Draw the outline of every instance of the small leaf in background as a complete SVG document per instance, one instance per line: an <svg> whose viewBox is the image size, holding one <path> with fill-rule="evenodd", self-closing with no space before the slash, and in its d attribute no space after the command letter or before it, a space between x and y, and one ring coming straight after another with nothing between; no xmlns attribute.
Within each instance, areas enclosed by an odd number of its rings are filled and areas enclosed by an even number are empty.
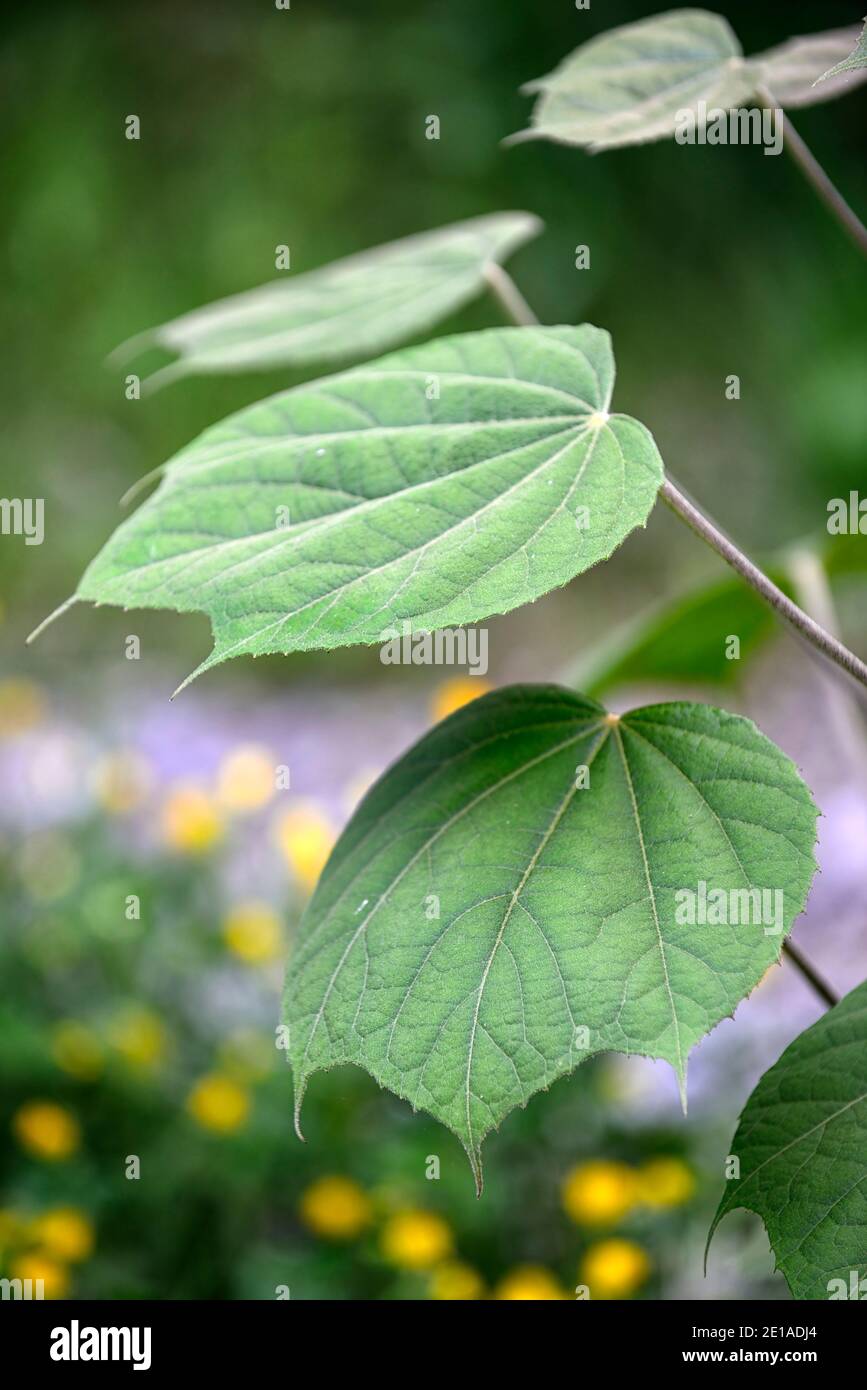
<svg viewBox="0 0 867 1390"><path fill-rule="evenodd" d="M848 52L857 37L854 27L795 39L748 60L725 18L705 11L684 8L614 29L583 44L549 75L527 85L523 91L540 93L529 129L511 139L544 138L588 147L592 151L645 142L674 135L680 112L697 110L700 101L710 108L735 108L756 103L760 87L767 86L780 104L805 105L835 97L852 79L844 79L829 89L816 91L812 85L825 66Z"/></svg>
<svg viewBox="0 0 867 1390"><path fill-rule="evenodd" d="M780 629L778 620L765 602L741 580L728 580L707 586L634 621L579 661L573 681L594 696L622 684L644 682L704 682L725 685L737 682L744 662ZM789 594L792 588L784 575L768 569L769 577ZM730 637L738 637L739 655L736 660L727 655Z"/></svg>
<svg viewBox="0 0 867 1390"><path fill-rule="evenodd" d="M751 61L760 69L761 82L782 107L802 107L833 99L860 84L865 76L851 77L851 70L865 65L864 57L860 63L839 61L849 55L857 36L857 25L795 38L756 57ZM829 78L818 88L816 82ZM835 65L825 73L824 69L831 64Z"/></svg>
<svg viewBox="0 0 867 1390"><path fill-rule="evenodd" d="M867 67L867 18L854 49L845 57L824 73L817 80L823 82L835 75L857 70Z"/></svg>
<svg viewBox="0 0 867 1390"><path fill-rule="evenodd" d="M740 1177L730 1179L711 1228L708 1245L721 1218L738 1207L757 1212L765 1225L777 1262L795 1299L865 1298L867 1274L867 985L865 981L796 1039L761 1079L747 1102L731 1146L731 1155L739 1159Z"/></svg>
<svg viewBox="0 0 867 1390"><path fill-rule="evenodd" d="M592 700L552 686L516 686L494 692L466 706L434 729L386 772L362 803L336 846L303 922L288 974L284 1011L299 1108L310 1074L340 1063L357 1062L385 1086L446 1124L462 1141L480 1186L482 1140L512 1109L596 1052L616 1051L665 1059L675 1068L683 1096L689 1050L745 997L779 956L784 935L802 908L814 873L815 806L792 763L747 720L701 704L650 705L617 719ZM725 925L686 921L681 891L701 897L701 884L736 901L754 889L777 913L771 928L733 909Z"/></svg>
<svg viewBox="0 0 867 1390"><path fill-rule="evenodd" d="M169 462L158 490L117 531L84 574L77 597L99 603L204 612L211 617L215 646L201 671L233 655L329 648L480 621L540 597L610 555L634 528L645 524L663 477L659 454L648 429L628 416L608 413L615 371L609 334L588 325L578 327L500 329L442 339L285 392L243 410L211 429Z"/></svg>
<svg viewBox="0 0 867 1390"><path fill-rule="evenodd" d="M468 220L390 243L299 275L292 275L191 312L132 340L128 346L136 351L156 346L178 353L177 360L150 379L153 385L188 374L247 371L285 364L300 366L368 357L427 329L484 290L486 266L499 262L542 230L541 220L526 212L505 212Z"/></svg>
<svg viewBox="0 0 867 1390"><path fill-rule="evenodd" d="M675 132L675 113L703 99L713 105L737 105L752 93L752 78L745 69L742 50L726 19L700 10L678 10L611 30L581 45L549 75L523 87L524 92L541 92L532 119L532 129L515 138L530 138L537 135L598 150L662 138Z"/></svg>

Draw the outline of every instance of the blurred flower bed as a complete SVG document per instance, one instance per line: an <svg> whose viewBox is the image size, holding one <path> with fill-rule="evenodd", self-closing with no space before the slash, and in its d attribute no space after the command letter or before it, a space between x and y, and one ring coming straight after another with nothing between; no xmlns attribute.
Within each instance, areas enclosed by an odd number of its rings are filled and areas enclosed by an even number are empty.
<svg viewBox="0 0 867 1390"><path fill-rule="evenodd" d="M700 1248L721 1186L720 1164L734 1119L727 1094L716 1096L717 1117L688 1127L652 1063L598 1058L515 1114L487 1146L487 1186L480 1201L456 1140L390 1096L359 1070L343 1069L317 1077L305 1104L305 1145L292 1132L292 1083L279 1046L279 1003L284 962L302 911L341 824L379 767L367 766L358 725L374 718L375 694L362 692L351 738L356 749L320 800L297 791L275 745L235 737L218 707L195 747L157 694L135 717L136 738L119 741L98 711L59 712L47 691L18 678L0 683L0 770L7 792L0 817L5 921L0 950L4 1000L0 1009L0 1262L3 1276L44 1280L45 1297L567 1300L585 1285L593 1298L784 1296L761 1231L735 1222L719 1238L714 1277L702 1280ZM445 680L407 711L385 760L428 722L483 691L482 681ZM312 766L325 766L331 738L313 694L304 715L304 748ZM246 711L243 729L261 724Z"/></svg>

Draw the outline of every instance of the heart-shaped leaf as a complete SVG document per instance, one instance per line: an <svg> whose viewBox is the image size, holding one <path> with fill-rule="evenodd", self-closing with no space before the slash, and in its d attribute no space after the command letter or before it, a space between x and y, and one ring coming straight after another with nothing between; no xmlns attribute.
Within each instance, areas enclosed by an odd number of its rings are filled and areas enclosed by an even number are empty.
<svg viewBox="0 0 867 1390"><path fill-rule="evenodd" d="M683 1096L689 1050L752 989L779 954L784 935L804 905L814 870L815 806L791 762L748 721L702 705L679 703L644 707L618 719L593 701L554 686L504 688L469 704L435 728L389 770L365 798L333 852L302 924L288 975L284 1011L298 1110L311 1073L340 1063L357 1062L388 1088L434 1115L461 1138L480 1186L482 1140L512 1109L593 1054L608 1050L666 1059L675 1068Z"/></svg>
<svg viewBox="0 0 867 1390"><path fill-rule="evenodd" d="M740 1164L739 1177L731 1178L712 1224L708 1245L721 1218L738 1207L756 1212L765 1224L776 1259L795 1299L864 1299L867 1294L867 985L865 981L796 1039L762 1078L746 1104L730 1150Z"/></svg>
<svg viewBox="0 0 867 1390"><path fill-rule="evenodd" d="M156 345L179 354L177 360L148 379L152 386L187 374L236 372L288 364L300 366L365 358L421 333L483 290L488 269L542 230L541 220L526 212L506 212L472 219L387 244L299 275L292 275L192 312L133 339L127 347L136 351Z"/></svg>
<svg viewBox="0 0 867 1390"><path fill-rule="evenodd" d="M501 329L441 339L270 398L211 428L169 463L159 489L112 537L81 580L77 598L118 605L206 612L212 619L215 646L200 671L239 653L259 654L380 642L399 634L475 622L533 600L608 556L635 527L645 523L662 480L662 463L649 431L631 417L608 413L615 373L610 338L602 329L578 327Z"/></svg>
<svg viewBox="0 0 867 1390"><path fill-rule="evenodd" d="M529 130L511 139L542 137L599 150L673 136L682 112L698 113L700 102L708 109L731 109L754 103L766 87L781 104L804 105L834 97L846 81L823 91L812 86L829 61L848 52L855 38L855 29L838 30L797 39L748 60L725 18L702 10L680 9L614 29L583 44L549 75L525 86L524 91L540 93Z"/></svg>

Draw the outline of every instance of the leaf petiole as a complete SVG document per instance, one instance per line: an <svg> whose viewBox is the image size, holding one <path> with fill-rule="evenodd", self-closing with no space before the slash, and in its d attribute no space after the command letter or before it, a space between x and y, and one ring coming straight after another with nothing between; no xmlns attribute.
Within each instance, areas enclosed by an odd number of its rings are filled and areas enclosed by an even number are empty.
<svg viewBox="0 0 867 1390"><path fill-rule="evenodd" d="M760 88L757 93L758 98L768 106L777 108L782 119L784 147L815 191L863 254L867 257L867 229L836 187L793 125L787 113L779 107L771 93L765 88Z"/></svg>

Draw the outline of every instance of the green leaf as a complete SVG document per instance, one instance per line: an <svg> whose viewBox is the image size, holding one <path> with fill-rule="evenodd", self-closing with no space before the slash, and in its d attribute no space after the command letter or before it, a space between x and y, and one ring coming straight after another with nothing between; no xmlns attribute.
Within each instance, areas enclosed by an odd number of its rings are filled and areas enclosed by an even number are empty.
<svg viewBox="0 0 867 1390"><path fill-rule="evenodd" d="M858 38L854 49L827 71L822 73L821 77L817 80L822 82L838 74L846 73L867 67L867 19L865 19L864 26ZM852 30L843 31L851 36Z"/></svg>
<svg viewBox="0 0 867 1390"><path fill-rule="evenodd" d="M674 134L677 110L693 108L699 100L726 107L744 102L753 90L753 78L746 68L739 43L725 18L699 10L685 8L614 29L581 45L553 73L522 88L525 92L541 91L526 138L535 135L599 150L657 139Z"/></svg>
<svg viewBox="0 0 867 1390"><path fill-rule="evenodd" d="M112 537L81 580L77 598L118 605L206 612L212 620L215 649L199 670L241 653L262 654L385 641L397 631L426 631L475 622L533 600L610 555L634 528L645 523L662 479L662 463L648 429L626 415L608 415L615 364L608 333L586 325L579 327L500 329L442 339L274 396L217 424L169 462L159 489Z"/></svg>
<svg viewBox="0 0 867 1390"><path fill-rule="evenodd" d="M757 102L760 88L767 85L781 104L804 105L837 95L839 89L814 91L813 82L829 60L849 50L855 31L839 30L797 39L748 60L725 18L702 10L680 9L615 29L581 45L551 74L527 85L523 90L540 93L529 130L512 139L543 137L596 151L668 137L676 132L679 113L698 110L699 101L709 108L737 108Z"/></svg>
<svg viewBox="0 0 867 1390"><path fill-rule="evenodd" d="M617 719L594 701L552 686L517 686L475 700L432 730L382 777L360 805L333 852L302 924L287 979L284 1012L296 1088L296 1120L308 1079L315 1071L351 1061L449 1127L462 1141L480 1186L482 1140L512 1109L595 1053L608 1050L666 1059L675 1068L683 1097L689 1050L749 992L779 955L783 936L803 907L814 871L815 807L792 763L748 721L707 706L677 703L644 707ZM779 932L755 924L712 926L677 924L678 890L699 892L702 880L710 890L779 889Z"/></svg>
<svg viewBox="0 0 867 1390"><path fill-rule="evenodd" d="M367 357L423 332L483 290L488 269L542 230L541 220L526 212L506 212L472 219L384 245L303 274L286 277L187 314L130 341L129 348L161 347L179 353L178 360L149 379L152 385L187 374L237 372L287 364L301 366Z"/></svg>
<svg viewBox="0 0 867 1390"><path fill-rule="evenodd" d="M796 1039L762 1078L746 1104L730 1149L740 1163L740 1177L730 1180L711 1227L708 1245L721 1218L738 1207L757 1212L765 1225L777 1261L795 1298L820 1299L850 1297L851 1283L867 1277L867 985L865 981Z"/></svg>
<svg viewBox="0 0 867 1390"><path fill-rule="evenodd" d="M672 681L734 684L739 677L743 663L780 628L774 613L755 591L739 580L728 580L703 587L683 599L644 615L581 660L575 681L593 695L626 683ZM726 655L728 638L733 635L740 639L739 659L731 659ZM791 585L784 575L768 569L769 576L790 595Z"/></svg>
<svg viewBox="0 0 867 1390"><path fill-rule="evenodd" d="M859 84L864 78L853 78L847 74L852 69L864 66L864 62L838 61L857 56L850 52L857 37L857 25L840 29L794 38L752 60L761 67L761 81L779 104L785 107L807 106L835 98ZM819 88L816 83L830 78ZM824 71L830 63L834 66Z"/></svg>

